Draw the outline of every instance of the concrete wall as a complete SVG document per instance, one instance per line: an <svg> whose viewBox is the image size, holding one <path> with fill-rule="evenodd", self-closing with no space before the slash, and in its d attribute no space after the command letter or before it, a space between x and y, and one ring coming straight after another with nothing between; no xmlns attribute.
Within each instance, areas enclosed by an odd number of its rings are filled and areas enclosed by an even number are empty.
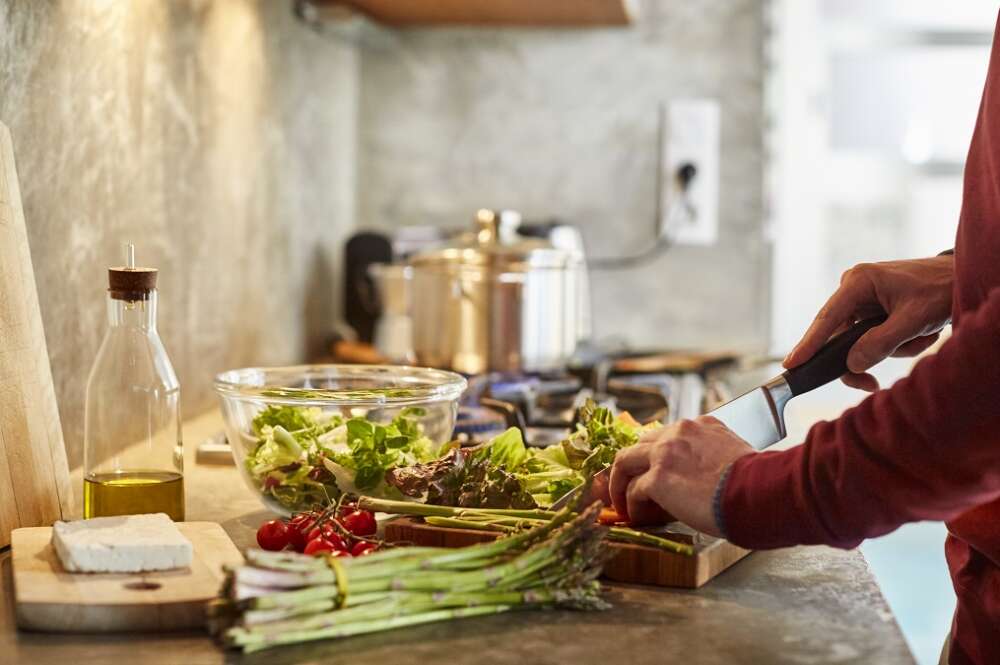
<svg viewBox="0 0 1000 665"><path fill-rule="evenodd" d="M768 338L769 249L763 233L762 171L763 7L760 0L688 0L684 2L642 2L640 20L634 28L572 31L455 29L371 30L365 36L362 59L357 217L361 226L389 228L409 223L463 224L478 207L511 207L537 218L556 216L582 225L591 255L614 255L642 249L653 227L657 104L670 98L713 97L721 102L720 243L710 248L678 248L643 268L594 274L595 327L598 338L621 337L635 346L730 346L764 349Z"/></svg>
<svg viewBox="0 0 1000 665"><path fill-rule="evenodd" d="M407 223L464 224L478 206L510 206L534 217L558 216L581 224L594 256L639 250L652 225L657 102L675 97L716 97L722 104L721 242L711 248L678 248L643 269L594 275L595 322L599 338L620 336L636 346L765 346L767 337L768 249L762 227L762 10L760 0L697 0L643 3L641 21L634 28L573 31L449 29L314 31L292 18L290 2L276 0L44 1L0 0L0 119L12 129L45 328L71 466L82 460L82 413L86 376L104 330L105 267L121 261L121 242L135 240L140 262L161 268L161 331L180 378L186 415L212 406L211 375L228 367L298 361L315 349L338 316L342 239L355 226L391 227Z"/></svg>
<svg viewBox="0 0 1000 665"><path fill-rule="evenodd" d="M358 51L345 42L317 34L293 19L289 2L243 0L122 2L102 0L0 1L0 118L12 131L45 329L71 466L82 461L82 414L86 377L105 327L105 266L121 263L121 242L134 240L140 263L160 268L160 329L180 379L185 412L192 415L215 403L210 384L213 372L250 363L297 362L329 329L339 310L339 273L334 269L353 216Z"/></svg>

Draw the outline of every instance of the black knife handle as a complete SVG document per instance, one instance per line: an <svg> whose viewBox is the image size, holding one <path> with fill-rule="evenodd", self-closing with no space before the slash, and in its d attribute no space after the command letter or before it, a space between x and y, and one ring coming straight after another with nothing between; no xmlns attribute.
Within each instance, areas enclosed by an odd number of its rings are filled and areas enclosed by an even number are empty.
<svg viewBox="0 0 1000 665"><path fill-rule="evenodd" d="M866 332L886 321L886 314L856 322L852 327L829 340L815 355L803 364L788 370L783 375L794 397L836 380L848 372L847 359L850 349Z"/></svg>

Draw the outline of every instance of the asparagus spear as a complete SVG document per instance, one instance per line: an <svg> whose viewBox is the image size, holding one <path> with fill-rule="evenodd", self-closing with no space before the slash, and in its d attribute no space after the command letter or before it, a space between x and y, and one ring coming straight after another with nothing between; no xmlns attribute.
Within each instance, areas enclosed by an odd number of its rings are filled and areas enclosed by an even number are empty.
<svg viewBox="0 0 1000 665"><path fill-rule="evenodd" d="M606 608L597 579L608 553L603 541L607 529L594 522L600 506L596 504L577 514L565 509L546 520L533 520L531 527L493 542L462 548L403 548L377 553L358 559L316 559L302 555L251 550L247 554L247 565L227 571L220 597L209 606L209 627L226 646L252 652L282 644L360 634L428 622L521 609L558 606L579 609Z"/></svg>
<svg viewBox="0 0 1000 665"><path fill-rule="evenodd" d="M363 497L359 499L359 508L377 512L422 516L428 524L453 528L463 528L512 533L553 518L556 513L539 509L525 510L479 508L460 508ZM609 527L608 534L609 540L645 545L690 556L695 553L692 545L675 541L627 527Z"/></svg>

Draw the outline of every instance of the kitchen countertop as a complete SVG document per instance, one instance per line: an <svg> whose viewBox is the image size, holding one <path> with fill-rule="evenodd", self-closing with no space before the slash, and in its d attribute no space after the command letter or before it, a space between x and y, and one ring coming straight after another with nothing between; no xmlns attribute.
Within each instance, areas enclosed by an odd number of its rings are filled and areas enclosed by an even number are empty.
<svg viewBox="0 0 1000 665"><path fill-rule="evenodd" d="M817 547L754 553L698 591L609 584L608 598L615 608L606 612L523 612L430 625L335 641L319 642L245 656L219 650L207 637L198 634L116 635L55 635L15 631L9 550L0 554L0 655L4 663L71 663L77 665L116 662L197 665L215 663L319 663L361 665L445 662L453 664L595 663L641 665L667 662L676 653L686 665L710 665L728 663L848 663L913 664L913 658L861 552ZM231 466L195 464L194 452L198 443L221 428L220 414L213 412L185 423L187 519L219 521L240 548L253 543L255 529L268 515ZM77 473L73 485L82 485Z"/></svg>

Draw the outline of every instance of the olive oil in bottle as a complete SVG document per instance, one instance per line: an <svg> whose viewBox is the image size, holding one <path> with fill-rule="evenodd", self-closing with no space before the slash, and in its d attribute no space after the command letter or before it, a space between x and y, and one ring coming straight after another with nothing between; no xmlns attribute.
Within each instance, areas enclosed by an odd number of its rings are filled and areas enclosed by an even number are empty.
<svg viewBox="0 0 1000 665"><path fill-rule="evenodd" d="M176 521L182 521L184 516L184 503L183 476L175 472L124 472L122 473L96 474L86 477L84 483L84 512L86 516L105 516L139 514L163 512Z"/></svg>
<svg viewBox="0 0 1000 665"><path fill-rule="evenodd" d="M84 436L84 518L163 512L176 521L184 520L183 460L179 411L179 384L157 330L156 321L157 298L155 269L135 267L133 245L126 247L126 266L109 268L108 309L108 327L87 382Z"/></svg>

